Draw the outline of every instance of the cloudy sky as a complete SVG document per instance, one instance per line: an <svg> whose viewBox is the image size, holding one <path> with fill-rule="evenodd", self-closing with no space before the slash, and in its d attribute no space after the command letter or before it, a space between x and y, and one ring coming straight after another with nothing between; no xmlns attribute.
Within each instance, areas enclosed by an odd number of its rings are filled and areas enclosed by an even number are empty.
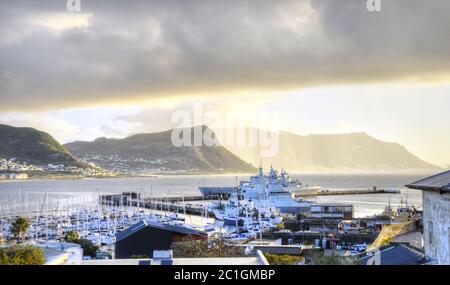
<svg viewBox="0 0 450 285"><path fill-rule="evenodd" d="M160 131L173 127L171 117L174 111L183 110L191 112L195 103L202 103L206 110L245 113L277 112L281 128L301 134L318 133L337 133L363 131L379 139L398 142L425 160L438 164L450 164L450 0L381 0L382 12L368 12L366 0L261 0L145 1L81 0L81 12L67 12L65 0L0 1L0 122L17 126L32 126L49 132L63 143L79 139L90 140L100 136L121 137L138 132Z"/></svg>

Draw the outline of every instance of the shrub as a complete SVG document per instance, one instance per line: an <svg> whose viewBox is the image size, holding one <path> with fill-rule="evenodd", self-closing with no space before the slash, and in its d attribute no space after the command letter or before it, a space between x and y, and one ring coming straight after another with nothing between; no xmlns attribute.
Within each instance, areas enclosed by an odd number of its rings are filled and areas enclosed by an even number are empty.
<svg viewBox="0 0 450 285"><path fill-rule="evenodd" d="M264 253L264 255L271 266L272 265L293 265L298 264L301 260L302 262L303 258L299 256L284 255L280 255L274 254Z"/></svg>
<svg viewBox="0 0 450 285"><path fill-rule="evenodd" d="M139 255L133 255L129 258L134 259L147 259L150 257L144 254L139 254L141 255L137 254Z"/></svg>
<svg viewBox="0 0 450 285"><path fill-rule="evenodd" d="M328 256L323 254L322 252L319 252L313 256L313 264L316 265L358 265L359 263L359 259L355 257L347 256L340 256L333 253L332 254Z"/></svg>
<svg viewBox="0 0 450 285"><path fill-rule="evenodd" d="M44 265L45 261L44 251L40 248L29 245L16 245L6 248L0 248L0 265Z"/></svg>
<svg viewBox="0 0 450 285"><path fill-rule="evenodd" d="M233 257L244 256L244 249L230 245L225 243L222 239L215 237L213 237L208 240L186 240L178 242L172 244L173 255L176 257L187 257L185 258L194 257Z"/></svg>
<svg viewBox="0 0 450 285"><path fill-rule="evenodd" d="M84 256L89 256L93 258L96 256L96 253L99 248L92 243L92 241L85 239L78 239L71 242L79 244L82 247Z"/></svg>

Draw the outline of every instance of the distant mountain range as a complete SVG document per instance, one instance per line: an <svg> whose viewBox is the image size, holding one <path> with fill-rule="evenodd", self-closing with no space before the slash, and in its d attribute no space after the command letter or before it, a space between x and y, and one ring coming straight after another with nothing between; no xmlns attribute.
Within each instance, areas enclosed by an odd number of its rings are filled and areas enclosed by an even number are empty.
<svg viewBox="0 0 450 285"><path fill-rule="evenodd" d="M14 159L17 161L40 165L49 164L63 164L69 166L83 167L85 164L79 161L73 156L50 135L32 128L19 128L6 125L0 124L0 157L7 159Z"/></svg>
<svg viewBox="0 0 450 285"><path fill-rule="evenodd" d="M439 170L439 167L421 160L408 151L405 147L399 144L380 141L364 133L334 134L315 134L303 136L283 131L279 133L279 152L274 157L264 158L260 158L260 153L261 147L257 146L253 147L226 147L231 151L244 160L256 165L261 161L264 167L271 165L278 168L283 167L291 171L321 171L325 170L374 171L407 170Z"/></svg>
<svg viewBox="0 0 450 285"><path fill-rule="evenodd" d="M274 157L260 158L261 147L241 147L205 146L173 146L171 139L172 130L157 133L139 134L120 139L99 138L90 142L78 141L61 146L51 135L32 128L18 128L0 124L0 157L35 164L62 164L69 166L85 167L87 162L92 162L107 170L113 170L123 173L198 173L254 172L261 161L264 167L271 165L277 168L283 167L290 171L328 171L332 170L355 171L426 170L440 170L441 168L419 159L399 144L380 141L364 133L317 135L303 136L287 132L279 132L279 151ZM203 131L212 131L205 126L185 129L192 134L201 127Z"/></svg>
<svg viewBox="0 0 450 285"><path fill-rule="evenodd" d="M221 146L208 146L204 145L196 146L173 146L171 139L172 129L164 132L133 135L122 139L117 139L99 138L91 142L79 141L64 145L68 150L76 156L86 161L95 163L105 169L123 172L144 173L155 172L159 173L188 172L214 173L229 172L255 172L255 167L245 162L225 148ZM185 130L193 135L196 128L190 128ZM208 128L199 126L203 132Z"/></svg>

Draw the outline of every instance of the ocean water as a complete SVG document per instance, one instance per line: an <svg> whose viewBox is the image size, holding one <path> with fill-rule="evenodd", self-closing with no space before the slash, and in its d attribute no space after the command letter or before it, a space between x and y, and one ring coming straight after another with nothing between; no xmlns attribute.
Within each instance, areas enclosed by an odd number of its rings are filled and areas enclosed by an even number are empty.
<svg viewBox="0 0 450 285"><path fill-rule="evenodd" d="M12 181L0 182L0 216L28 212L53 211L69 211L84 207L95 207L98 195L134 191L140 193L145 197L157 197L199 195L198 186L233 186L243 179L248 179L248 175L192 175L186 176L180 175L178 176L167 176L131 178L59 180ZM356 216L364 216L381 212L390 201L393 206L400 206L402 200L421 209L421 191L407 190L404 185L430 175L430 173L402 174L374 174L322 173L297 173L291 174L292 178L299 179L303 184L320 186L324 189L334 190L349 189L366 189L376 186L380 188L401 190L401 194L340 195L336 196L321 196L307 199L308 200L325 203L349 203L354 205Z"/></svg>

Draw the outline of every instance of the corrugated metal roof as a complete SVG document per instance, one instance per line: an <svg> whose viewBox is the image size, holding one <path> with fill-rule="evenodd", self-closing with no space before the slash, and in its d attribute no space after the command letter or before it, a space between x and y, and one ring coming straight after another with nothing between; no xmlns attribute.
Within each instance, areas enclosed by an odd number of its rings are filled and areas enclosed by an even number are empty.
<svg viewBox="0 0 450 285"><path fill-rule="evenodd" d="M381 250L381 251L374 254L380 255L380 259L381 265L419 265L427 262L426 258L422 253L407 246L402 244L394 245ZM361 258L361 264L367 265L368 260L374 256L371 255Z"/></svg>
<svg viewBox="0 0 450 285"><path fill-rule="evenodd" d="M258 245L254 245L254 251L259 250L264 253L274 254L285 255L301 255L303 249L299 246L278 246L276 245L272 246Z"/></svg>
<svg viewBox="0 0 450 285"><path fill-rule="evenodd" d="M195 229L182 226L167 224L165 224L163 225L166 230L191 235L205 235L206 237L207 233L205 232L203 232Z"/></svg>
<svg viewBox="0 0 450 285"><path fill-rule="evenodd" d="M119 241L132 234L133 233L138 231L142 229L147 226L147 222L144 220L141 221L116 234L116 241Z"/></svg>
<svg viewBox="0 0 450 285"><path fill-rule="evenodd" d="M425 190L450 191L450 171L445 171L447 172L440 173L420 180L407 185L405 186L412 189Z"/></svg>
<svg viewBox="0 0 450 285"><path fill-rule="evenodd" d="M133 225L126 229L116 234L116 242L121 240L136 232L137 232L144 228L148 226L150 227L163 229L174 232L190 235L203 235L207 236L208 235L204 232L194 229L181 226L166 224L153 223L147 222L143 220Z"/></svg>

